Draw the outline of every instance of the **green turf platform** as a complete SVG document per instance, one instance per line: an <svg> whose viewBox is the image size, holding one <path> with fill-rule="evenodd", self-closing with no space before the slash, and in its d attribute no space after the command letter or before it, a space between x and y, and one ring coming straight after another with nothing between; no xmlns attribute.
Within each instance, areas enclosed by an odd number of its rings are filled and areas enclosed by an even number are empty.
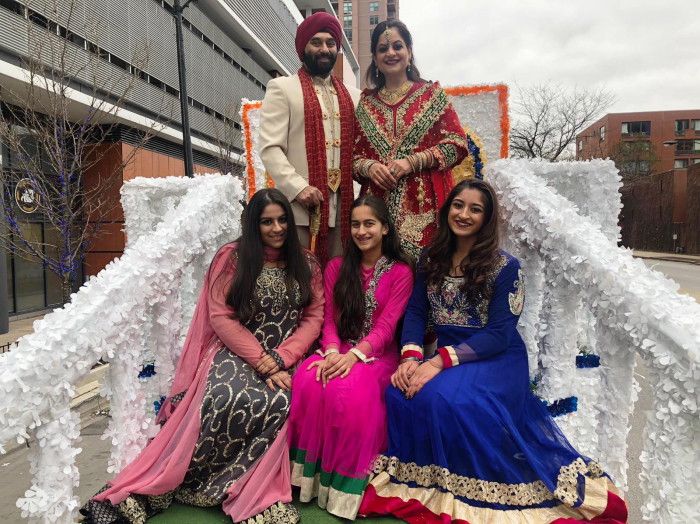
<svg viewBox="0 0 700 524"><path fill-rule="evenodd" d="M231 520L226 516L220 508L199 508L175 503L164 512L148 520L148 524L231 524ZM324 524L347 523L351 521L335 517L318 507L315 501L310 503L299 503L297 493L294 493L294 503L301 513L303 524ZM397 519L389 517L357 519L358 524L386 524L404 522Z"/></svg>

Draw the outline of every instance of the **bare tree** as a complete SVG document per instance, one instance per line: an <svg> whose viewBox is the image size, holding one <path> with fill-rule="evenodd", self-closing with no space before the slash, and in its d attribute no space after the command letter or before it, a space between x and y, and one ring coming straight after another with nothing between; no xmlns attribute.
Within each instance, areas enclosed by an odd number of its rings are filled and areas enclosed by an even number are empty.
<svg viewBox="0 0 700 524"><path fill-rule="evenodd" d="M588 126L609 107L614 103L615 97L604 89L589 90L576 88L572 91L568 91L558 85L541 84L526 88L518 88L517 97L513 104L514 121L512 126L510 147L513 156L524 158L543 158L550 161L556 161L568 156L567 150L575 141L577 134Z"/></svg>
<svg viewBox="0 0 700 524"><path fill-rule="evenodd" d="M626 140L618 142L611 146L609 155L610 159L614 161L624 182L630 182L651 174L655 172L657 167L660 162L660 157L656 146L649 141L645 134L646 139L640 136L638 140Z"/></svg>
<svg viewBox="0 0 700 524"><path fill-rule="evenodd" d="M226 106L225 113L217 117L212 115L212 126L214 133L215 143L217 147L217 160L219 172L223 174L230 174L240 178L244 177L245 169L245 164L238 160L240 147L242 131L240 126L237 122L241 105L240 102L236 103L231 102Z"/></svg>
<svg viewBox="0 0 700 524"><path fill-rule="evenodd" d="M77 0L42 0L35 8L30 0L23 5L27 31L28 53L21 66L24 77L9 85L0 86L0 97L5 103L0 115L0 141L8 146L12 160L10 167L0 167L0 183L2 183L6 226L0 233L4 247L16 255L31 260L37 260L61 279L64 304L69 300L73 281L78 273L87 251L101 232L101 226L119 201L115 196L124 169L155 131L156 123L141 130L135 144L125 149L110 139L120 124L119 117L137 78L147 68L148 46L144 44L127 63L116 66L109 62L111 58L99 45L99 19L88 20L84 27L74 20L78 5ZM24 226L29 213L37 213L57 231L57 240L51 243L35 237Z"/></svg>

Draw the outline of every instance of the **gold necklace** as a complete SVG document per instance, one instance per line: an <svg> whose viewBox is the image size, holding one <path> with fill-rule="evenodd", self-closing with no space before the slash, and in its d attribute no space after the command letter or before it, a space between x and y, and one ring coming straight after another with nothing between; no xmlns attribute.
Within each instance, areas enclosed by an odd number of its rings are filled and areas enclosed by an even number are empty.
<svg viewBox="0 0 700 524"><path fill-rule="evenodd" d="M378 92L380 97L386 102L390 104L393 104L405 96L408 92L413 84L412 80L407 80L398 88L393 90L389 90L385 87L382 87Z"/></svg>

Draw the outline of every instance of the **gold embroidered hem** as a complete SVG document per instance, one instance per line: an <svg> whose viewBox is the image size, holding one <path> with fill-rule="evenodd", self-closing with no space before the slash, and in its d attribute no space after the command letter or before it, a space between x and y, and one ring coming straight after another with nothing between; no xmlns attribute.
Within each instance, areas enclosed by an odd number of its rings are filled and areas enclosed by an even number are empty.
<svg viewBox="0 0 700 524"><path fill-rule="evenodd" d="M531 508L506 511L472 506L456 498L452 493L442 491L437 488L413 488L406 485L393 483L388 473L384 472L376 476L370 483L375 490L378 497L385 498L398 498L405 502L417 501L435 515L449 515L452 520L459 520L472 523L529 524L551 523L557 519L566 518L581 520L590 520L604 511L607 503L607 492L605 484L612 485L606 477L599 479L586 479L586 498L582 507L576 508L564 505L553 507ZM589 503L588 491L595 491Z"/></svg>
<svg viewBox="0 0 700 524"><path fill-rule="evenodd" d="M301 517L299 511L290 503L278 502L267 508L267 509L255 516L240 522L239 524L295 524L301 521Z"/></svg>
<svg viewBox="0 0 700 524"><path fill-rule="evenodd" d="M481 502L514 506L531 506L558 499L571 506L578 501L578 485L579 475L590 475L586 478L599 478L601 470L600 466L593 462L588 465L579 458L569 465L561 467L557 481L557 488L553 494L541 480L531 483L507 484L460 476L452 473L447 469L436 465L420 466L415 463L403 463L396 457L379 456L375 462L373 469L375 474L386 473L402 483L413 482L425 488L439 487L455 496L462 497ZM369 482L376 487L375 480Z"/></svg>

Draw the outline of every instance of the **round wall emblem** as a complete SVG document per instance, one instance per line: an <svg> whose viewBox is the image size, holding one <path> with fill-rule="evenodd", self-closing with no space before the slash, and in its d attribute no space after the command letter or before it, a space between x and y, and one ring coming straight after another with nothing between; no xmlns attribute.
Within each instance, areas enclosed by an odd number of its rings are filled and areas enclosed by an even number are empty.
<svg viewBox="0 0 700 524"><path fill-rule="evenodd" d="M15 199L18 206L24 213L32 213L38 210L39 204L39 196L31 179L26 178L18 181L15 188Z"/></svg>

